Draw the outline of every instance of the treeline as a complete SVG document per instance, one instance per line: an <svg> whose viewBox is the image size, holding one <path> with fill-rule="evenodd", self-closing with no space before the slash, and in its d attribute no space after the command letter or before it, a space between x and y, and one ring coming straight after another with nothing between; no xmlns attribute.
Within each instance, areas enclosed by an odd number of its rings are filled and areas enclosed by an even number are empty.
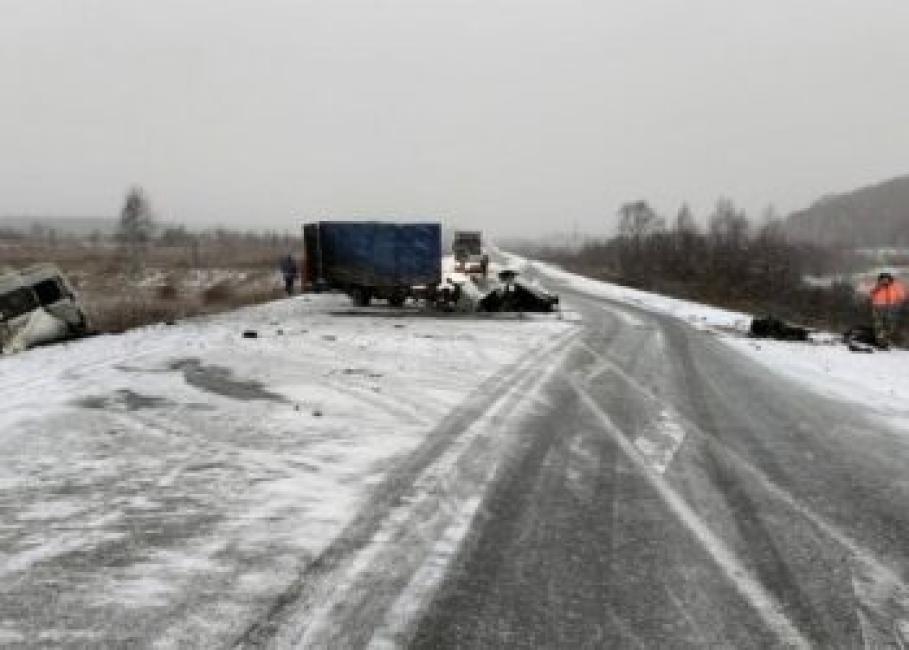
<svg viewBox="0 0 909 650"><path fill-rule="evenodd" d="M110 271L125 270L129 276L139 277L149 263L159 267L175 269L227 266L235 268L273 268L282 254L298 252L302 247L302 233L295 235L273 231L234 230L221 227L207 230L193 231L181 225L164 225L159 222L144 191L139 187L132 187L126 194L119 217L107 233L97 230L85 235L62 233L56 228L35 224L26 232L11 228L0 228L0 262L16 266L41 261L53 261L67 268L78 268L89 262L104 265Z"/></svg>
<svg viewBox="0 0 909 650"><path fill-rule="evenodd" d="M26 230L0 225L0 241L40 244L52 247L59 244L101 246L113 244L130 247L143 246L175 247L216 246L223 248L257 247L278 249L297 246L302 239L302 233L294 236L288 232L230 229L223 227L194 231L183 225L172 225L162 224L155 215L149 199L142 187L134 186L128 190L118 218L111 221L112 228L107 232L97 229L88 234L80 235L62 231L56 227L35 223Z"/></svg>
<svg viewBox="0 0 909 650"><path fill-rule="evenodd" d="M642 289L759 314L767 314L811 325L844 328L867 321L866 307L847 277L863 265L863 260L848 250L795 241L787 238L783 222L769 209L757 224L728 199L721 199L706 220L706 227L699 225L687 206L683 206L671 221L656 213L645 201L628 202L619 209L619 234L611 239L587 242L579 248L538 248L533 254L577 273ZM803 280L808 276L835 276L844 278L825 286L809 285Z"/></svg>
<svg viewBox="0 0 909 650"><path fill-rule="evenodd" d="M150 245L164 247L190 246L194 244L207 245L235 246L250 245L278 249L298 244L302 237L288 232L243 230L220 227L200 230L190 229L182 225L174 226L155 226L152 230L139 234L141 240ZM33 244L45 246L72 245L81 247L104 246L123 243L130 236L120 230L112 232L104 232L97 230L87 234L76 234L57 229L37 226L26 230L12 228L0 227L0 241L24 244Z"/></svg>

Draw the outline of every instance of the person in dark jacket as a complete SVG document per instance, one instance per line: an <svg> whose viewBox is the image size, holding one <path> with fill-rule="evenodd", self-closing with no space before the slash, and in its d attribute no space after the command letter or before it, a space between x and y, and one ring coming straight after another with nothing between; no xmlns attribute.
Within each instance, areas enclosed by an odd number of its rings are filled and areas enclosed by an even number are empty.
<svg viewBox="0 0 909 650"><path fill-rule="evenodd" d="M288 254L280 260L280 269L283 276L287 295L292 295L297 274L298 274L298 268L296 262L291 254Z"/></svg>
<svg viewBox="0 0 909 650"><path fill-rule="evenodd" d="M489 258L488 254L484 252L482 255L480 262L480 267L483 278L485 278L488 276Z"/></svg>

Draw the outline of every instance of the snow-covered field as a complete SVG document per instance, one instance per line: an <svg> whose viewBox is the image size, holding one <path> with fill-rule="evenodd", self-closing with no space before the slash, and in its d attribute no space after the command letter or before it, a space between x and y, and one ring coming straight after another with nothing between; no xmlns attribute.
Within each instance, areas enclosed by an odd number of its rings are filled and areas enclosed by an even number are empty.
<svg viewBox="0 0 909 650"><path fill-rule="evenodd" d="M850 352L837 335L824 333L812 337L811 343L750 339L746 335L752 315L727 310L586 278L566 271L556 266L507 255L508 263L516 269L531 270L558 286L563 285L581 293L629 304L684 320L696 328L717 334L722 341L772 370L809 385L818 392L833 398L852 402L909 430L909 350L897 350L867 354Z"/></svg>
<svg viewBox="0 0 909 650"><path fill-rule="evenodd" d="M0 360L0 644L128 646L156 638L160 647L209 647L253 619L345 528L373 490L446 414L486 380L512 363L533 354L572 326L557 319L509 320L346 314L351 306L345 297L322 295L279 301L230 313L48 347ZM242 338L247 329L258 331L258 338Z"/></svg>

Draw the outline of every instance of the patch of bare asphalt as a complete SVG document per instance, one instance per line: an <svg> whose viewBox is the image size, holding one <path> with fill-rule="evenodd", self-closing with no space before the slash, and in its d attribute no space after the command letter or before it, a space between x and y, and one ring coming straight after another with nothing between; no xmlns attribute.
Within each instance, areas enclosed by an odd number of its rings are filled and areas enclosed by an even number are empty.
<svg viewBox="0 0 909 650"><path fill-rule="evenodd" d="M88 396L75 401L77 405L88 409L116 410L123 409L127 411L134 411L145 409L162 407L171 403L166 398L144 395L128 389L122 389L109 396Z"/></svg>
<svg viewBox="0 0 909 650"><path fill-rule="evenodd" d="M267 390L262 383L252 380L242 380L235 377L229 369L214 365L204 365L199 359L193 358L176 359L169 365L169 369L181 371L187 384L204 391L222 396L245 401L256 400L267 400L281 402L287 401L281 395Z"/></svg>

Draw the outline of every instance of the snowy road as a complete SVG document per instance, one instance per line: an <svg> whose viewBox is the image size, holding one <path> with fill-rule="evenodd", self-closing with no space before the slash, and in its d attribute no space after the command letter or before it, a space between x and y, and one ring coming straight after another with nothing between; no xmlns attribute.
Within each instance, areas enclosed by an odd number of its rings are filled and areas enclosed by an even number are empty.
<svg viewBox="0 0 909 650"><path fill-rule="evenodd" d="M904 429L890 428L873 406L830 400L751 361L713 331L694 328L677 318L590 296L558 281L551 283L583 316L585 329L559 372L546 385L540 398L552 406L525 420L521 448L496 478L457 559L409 641L413 648L685 648L904 648L909 638L909 436Z"/></svg>
<svg viewBox="0 0 909 650"><path fill-rule="evenodd" d="M261 632L300 582L319 572L331 554L375 528L370 508L379 507L385 515L421 474L454 441L465 437L455 424L481 418L531 362L573 329L566 322L477 320L346 314L350 302L344 297L318 296L274 303L219 316L49 347L0 360L0 647L132 647L197 648L228 647ZM246 329L258 330L258 339L241 338Z"/></svg>
<svg viewBox="0 0 909 650"><path fill-rule="evenodd" d="M909 630L909 434L899 425L906 413L892 396L883 405L834 399L798 379L797 365L777 374L742 342L656 310L603 298L601 294L552 274L547 279L582 320L496 321L331 315L331 305L293 301L158 331L152 336L88 341L73 350L51 348L3 362L0 560L0 646L32 646L315 648L637 648L904 648ZM256 324L264 336L238 342L238 331Z"/></svg>

